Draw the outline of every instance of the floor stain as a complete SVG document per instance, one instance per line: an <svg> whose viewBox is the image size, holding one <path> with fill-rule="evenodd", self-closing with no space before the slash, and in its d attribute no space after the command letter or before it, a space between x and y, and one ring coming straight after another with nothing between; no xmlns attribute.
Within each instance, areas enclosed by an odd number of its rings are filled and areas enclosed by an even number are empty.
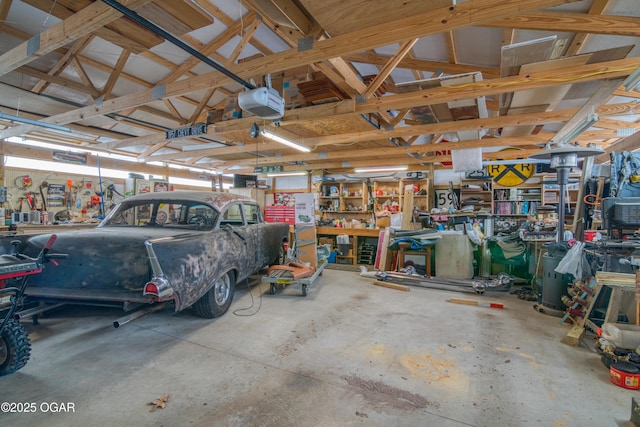
<svg viewBox="0 0 640 427"><path fill-rule="evenodd" d="M429 406L438 407L437 403L430 402L424 397L414 393L394 387L379 381L366 380L356 376L351 375L342 377L349 385L358 389L365 399L377 409L383 409L389 407L401 410L412 410L425 408Z"/></svg>

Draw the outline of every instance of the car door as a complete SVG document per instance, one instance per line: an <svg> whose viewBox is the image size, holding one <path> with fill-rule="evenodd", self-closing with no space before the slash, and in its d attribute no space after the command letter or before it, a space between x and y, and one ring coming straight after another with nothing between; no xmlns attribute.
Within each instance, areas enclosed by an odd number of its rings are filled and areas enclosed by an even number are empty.
<svg viewBox="0 0 640 427"><path fill-rule="evenodd" d="M245 233L247 240L247 244L249 261L248 262L251 266L251 273L256 271L268 263L265 252L266 243L261 241L260 229L262 221L259 206L253 203L242 203L242 211L245 224Z"/></svg>

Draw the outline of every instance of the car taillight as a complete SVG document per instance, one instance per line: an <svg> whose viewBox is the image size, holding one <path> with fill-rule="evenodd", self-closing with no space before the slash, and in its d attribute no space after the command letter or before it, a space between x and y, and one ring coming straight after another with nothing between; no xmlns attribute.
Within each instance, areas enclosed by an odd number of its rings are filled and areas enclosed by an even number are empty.
<svg viewBox="0 0 640 427"><path fill-rule="evenodd" d="M158 285L152 282L147 282L144 288L144 295L152 295L158 297L159 294Z"/></svg>

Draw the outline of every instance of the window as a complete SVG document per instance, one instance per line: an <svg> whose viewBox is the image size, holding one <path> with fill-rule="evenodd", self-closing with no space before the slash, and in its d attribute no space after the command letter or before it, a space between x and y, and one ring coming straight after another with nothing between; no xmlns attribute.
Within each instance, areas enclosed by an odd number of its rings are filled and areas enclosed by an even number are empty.
<svg viewBox="0 0 640 427"><path fill-rule="evenodd" d="M257 205L251 204L244 204L243 207L244 214L247 224L256 224L260 223L260 212Z"/></svg>
<svg viewBox="0 0 640 427"><path fill-rule="evenodd" d="M185 228L183 229L208 230L214 227L218 215L216 210L210 206L198 203L175 201L146 201L132 202L125 200L107 215L102 226L106 227L119 226Z"/></svg>
<svg viewBox="0 0 640 427"><path fill-rule="evenodd" d="M222 215L221 225L230 224L228 225L239 226L244 225L242 216L241 205L239 204L231 204L227 209Z"/></svg>

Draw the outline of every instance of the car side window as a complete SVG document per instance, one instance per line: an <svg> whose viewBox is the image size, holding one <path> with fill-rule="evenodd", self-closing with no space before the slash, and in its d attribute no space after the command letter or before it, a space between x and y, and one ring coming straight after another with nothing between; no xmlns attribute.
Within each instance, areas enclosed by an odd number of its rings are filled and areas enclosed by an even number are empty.
<svg viewBox="0 0 640 427"><path fill-rule="evenodd" d="M244 224L242 215L241 206L240 204L233 204L229 206L222 214L220 225L226 225L226 224L234 226L241 226Z"/></svg>
<svg viewBox="0 0 640 427"><path fill-rule="evenodd" d="M254 204L243 204L243 210L245 219L247 224L256 224L260 223L260 212L258 206Z"/></svg>
<svg viewBox="0 0 640 427"><path fill-rule="evenodd" d="M195 204L189 206L187 210L186 219L186 223L189 225L193 225L200 229L210 229L214 226L216 218L216 211L209 206L200 204Z"/></svg>

